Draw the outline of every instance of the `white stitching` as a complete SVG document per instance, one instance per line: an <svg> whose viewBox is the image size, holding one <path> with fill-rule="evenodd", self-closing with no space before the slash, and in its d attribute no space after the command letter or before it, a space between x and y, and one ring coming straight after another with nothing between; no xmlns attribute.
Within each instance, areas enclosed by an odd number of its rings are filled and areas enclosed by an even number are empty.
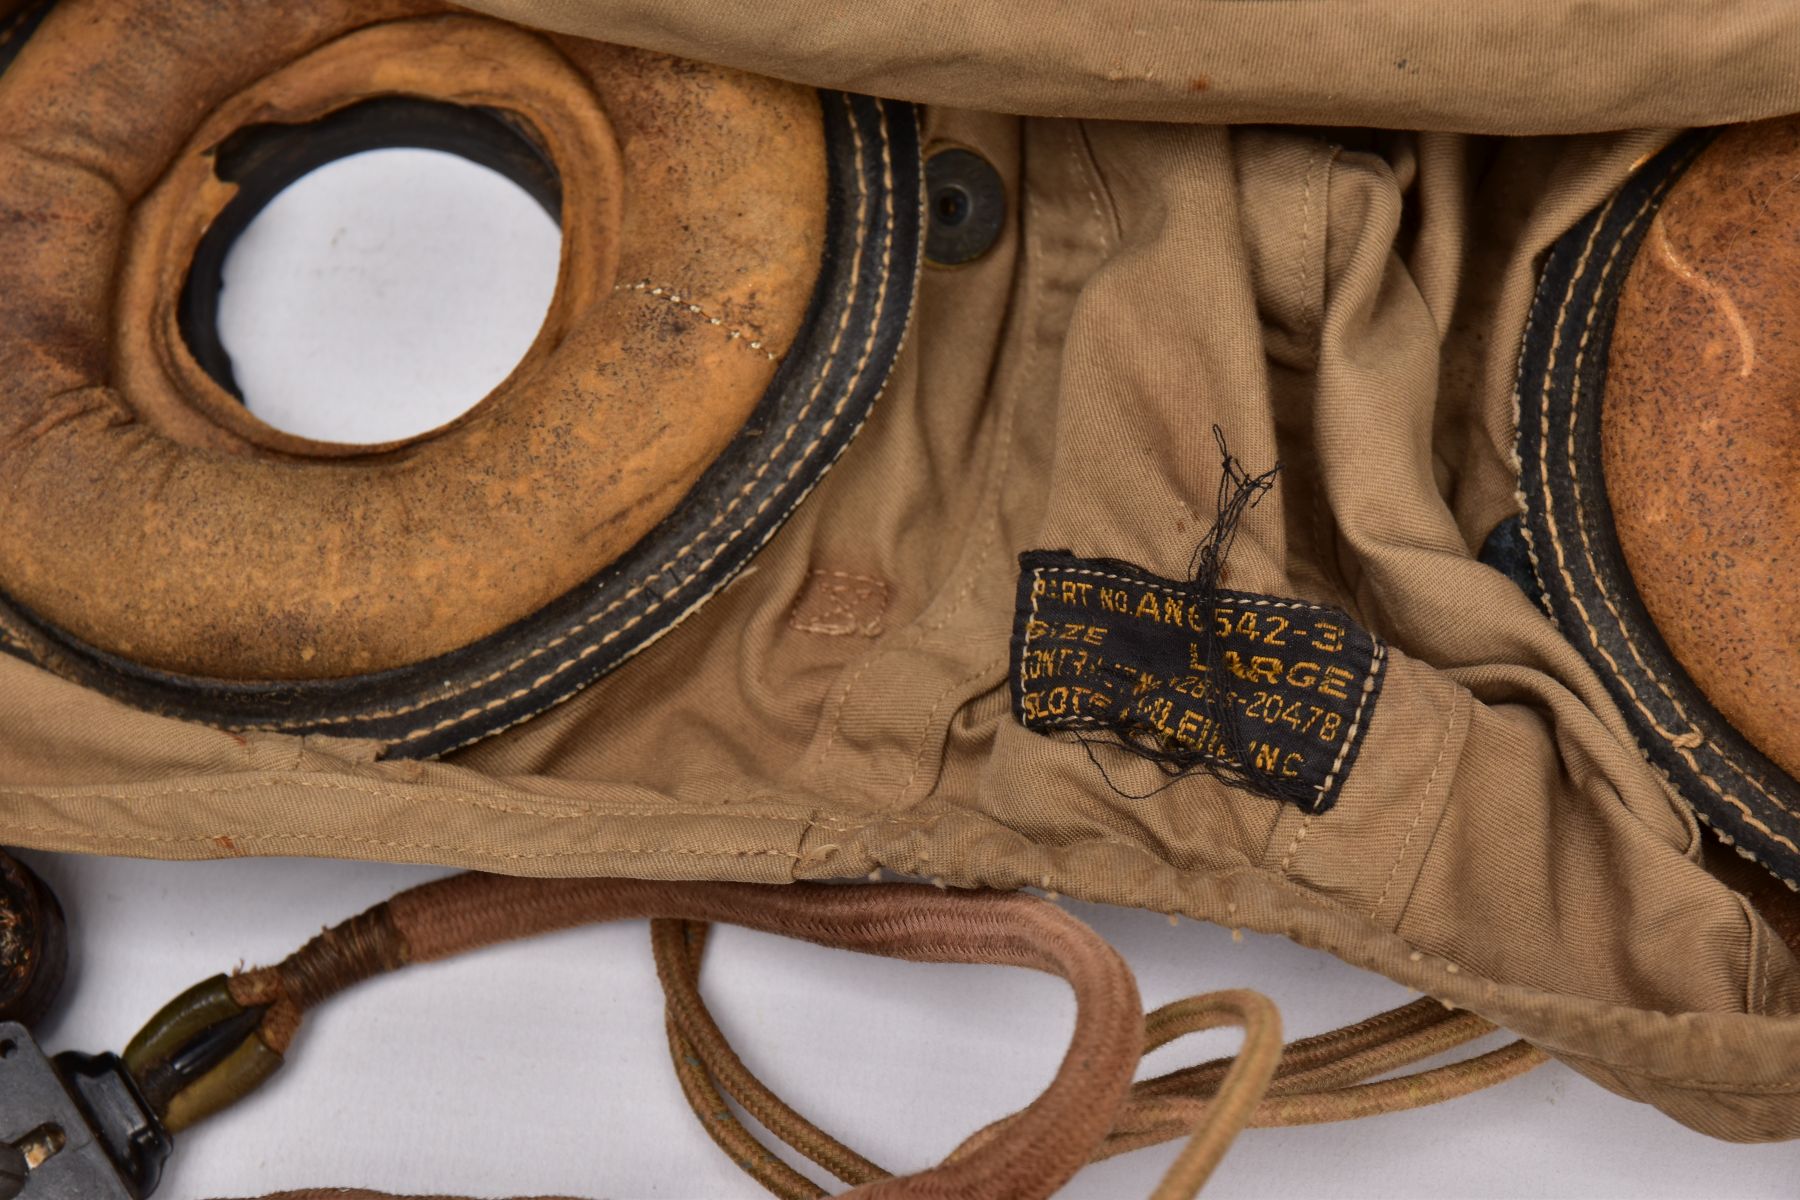
<svg viewBox="0 0 1800 1200"><path fill-rule="evenodd" d="M1471 693L1463 689L1456 694L1437 758L1422 790L1419 806L1398 851L1383 888L1369 914L1370 921L1378 921L1380 912L1392 890L1415 835L1427 810L1433 787L1444 765L1459 715L1469 705Z"/></svg>
<svg viewBox="0 0 1800 1200"><path fill-rule="evenodd" d="M1684 760L1695 775L1720 798L1738 810L1749 825L1798 854L1800 847L1759 820L1746 804L1728 792L1697 762L1688 743L1691 735L1677 735L1663 727L1645 705L1632 684L1599 641L1599 632L1579 596L1568 568L1549 481L1548 452L1550 434L1548 405L1539 401L1539 477L1544 516L1565 588L1587 631L1591 645L1602 656L1649 724ZM1601 230L1616 201L1616 197L1601 210L1575 267L1558 312L1540 392L1549 394L1556 362L1561 352L1564 322ZM1593 559L1584 514L1577 503L1573 521L1582 538L1584 554L1597 587L1636 663L1655 683L1684 721L1693 721L1668 688L1647 668L1636 642L1622 620ZM1573 444L1580 380L1579 369L1598 309L1592 306L1578 346L1570 404L1569 468L1571 481L1579 497L1580 485ZM1613 246L1599 278L1603 285L1628 235L1656 200L1674 184L1673 177L1648 194ZM1779 810L1791 816L1795 814L1708 739L1705 744L1720 760ZM1522 416L1523 395L1515 397ZM1534 569L1539 565L1533 553Z"/></svg>
<svg viewBox="0 0 1800 1200"><path fill-rule="evenodd" d="M1386 644L1372 637L1373 647L1370 664L1356 710L1339 751L1330 771L1317 789L1320 804L1328 793L1351 750L1356 744L1365 710L1374 693L1385 656Z"/></svg>
<svg viewBox="0 0 1800 1200"><path fill-rule="evenodd" d="M699 535L618 600L487 677L433 698L395 709L315 720L299 720L235 727L242 731L276 731L291 728L379 720L431 708L505 677L528 662L553 650L637 597L725 522L762 480L818 398L840 350L853 306L846 305L813 389L795 419L753 477ZM534 693L546 683L623 635L664 604L660 597L619 628L565 660L525 687L427 727L420 727L394 739L383 739L390 745L403 745ZM837 405L790 468L783 482L790 480L837 423L866 370L879 329L874 320L851 379L841 391ZM891 146L884 102L876 101L884 119L879 122L885 177L884 210L887 216L883 246L883 272L875 311L879 315L887 290L894 235ZM851 290L861 282L867 233L868 189L858 171L857 238L851 273ZM733 529L710 555L676 584L676 590L704 571L748 529L748 521ZM864 138L849 97L841 94L854 142L853 158L860 164ZM776 498L771 494L750 516L760 516ZM557 702L574 694L575 688L559 697Z"/></svg>
<svg viewBox="0 0 1800 1200"><path fill-rule="evenodd" d="M707 324L721 329L729 341L744 345L751 350L757 352L770 361L778 360L780 355L765 348L762 335L749 328L726 328L723 319L710 313L674 290L654 285L649 279L633 284L619 284L614 286L614 292L629 292L664 301L682 311L699 318Z"/></svg>

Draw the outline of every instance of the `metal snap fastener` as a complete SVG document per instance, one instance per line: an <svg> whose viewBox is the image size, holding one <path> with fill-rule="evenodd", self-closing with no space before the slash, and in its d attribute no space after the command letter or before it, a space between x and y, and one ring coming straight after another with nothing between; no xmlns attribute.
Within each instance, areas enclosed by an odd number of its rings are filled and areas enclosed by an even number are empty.
<svg viewBox="0 0 1800 1200"><path fill-rule="evenodd" d="M926 259L934 265L951 266L969 263L986 253L998 239L1006 220L1005 187L997 171L983 158L967 149L953 148L937 152L928 159L925 167L929 220L926 242Z"/></svg>

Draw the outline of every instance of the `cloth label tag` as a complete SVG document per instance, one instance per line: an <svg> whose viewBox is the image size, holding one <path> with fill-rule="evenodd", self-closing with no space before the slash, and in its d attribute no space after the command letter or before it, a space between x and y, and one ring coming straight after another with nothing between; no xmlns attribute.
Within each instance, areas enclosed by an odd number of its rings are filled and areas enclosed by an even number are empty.
<svg viewBox="0 0 1800 1200"><path fill-rule="evenodd" d="M1080 558L1065 552L1035 551L1023 555L1010 663L1014 717L1027 728L1040 733L1075 732L1087 742L1110 741L1159 762L1169 775L1205 770L1319 813L1331 807L1358 754L1380 690L1387 647L1339 610L1253 593L1203 589L1154 575L1120 561Z"/></svg>

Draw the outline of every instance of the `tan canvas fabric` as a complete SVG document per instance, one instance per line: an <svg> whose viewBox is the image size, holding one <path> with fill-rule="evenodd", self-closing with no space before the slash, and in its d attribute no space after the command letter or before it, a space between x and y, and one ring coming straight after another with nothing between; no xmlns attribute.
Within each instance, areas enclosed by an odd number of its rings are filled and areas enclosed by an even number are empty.
<svg viewBox="0 0 1800 1200"><path fill-rule="evenodd" d="M1541 613L1472 551L1513 505L1512 373L1540 253L1670 135L1598 132L1746 119L1800 109L1800 16L1783 3L1730 5L1700 24L1633 5L1067 4L1031 14L989 3L720 6L689 0L488 0L499 14L792 78L928 101L927 143L971 146L1002 171L1014 207L1000 246L973 266L925 272L908 349L874 417L840 464L744 576L657 645L559 709L439 763L380 762L375 744L218 732L143 715L0 657L0 840L36 848L182 858L301 854L445 863L516 873L785 881L859 876L878 866L961 885L1032 886L1288 935L1503 1023L1599 1081L1714 1135L1742 1139L1800 1136L1800 966L1741 898L1700 868L1698 826L1645 763L1597 679ZM1316 817L1202 777L1135 801L1108 788L1081 747L1025 731L1010 716L1005 682L1019 551L1062 547L1180 577L1213 512L1216 422L1251 469L1285 462L1278 489L1247 517L1224 582L1344 606L1395 649L1366 744L1334 810ZM1129 791L1163 782L1145 766L1114 771ZM1222 125L1252 120L1335 125L1316 130Z"/></svg>

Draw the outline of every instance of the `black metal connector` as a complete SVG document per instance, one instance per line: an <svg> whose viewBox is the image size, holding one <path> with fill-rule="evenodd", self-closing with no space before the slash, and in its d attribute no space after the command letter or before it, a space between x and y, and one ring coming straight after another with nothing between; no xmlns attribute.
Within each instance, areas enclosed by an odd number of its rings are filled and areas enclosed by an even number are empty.
<svg viewBox="0 0 1800 1200"><path fill-rule="evenodd" d="M47 1058L23 1024L0 1022L0 1200L146 1200L155 1189L173 1144L117 1056L66 1053Z"/></svg>

